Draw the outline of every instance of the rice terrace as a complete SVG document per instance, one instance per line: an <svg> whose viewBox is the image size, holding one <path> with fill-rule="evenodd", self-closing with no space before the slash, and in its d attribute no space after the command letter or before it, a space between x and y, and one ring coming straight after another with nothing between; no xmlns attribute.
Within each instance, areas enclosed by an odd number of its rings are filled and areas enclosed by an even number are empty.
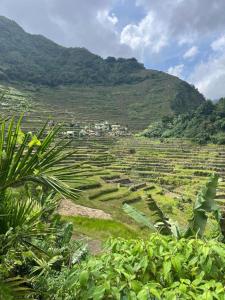
<svg viewBox="0 0 225 300"><path fill-rule="evenodd" d="M174 215L183 222L187 221L196 193L207 180L211 173L218 173L221 179L218 185L216 199L222 210L225 210L225 163L225 146L214 145L210 144L202 146L183 139L170 139L163 141L159 139L147 139L139 135L125 136L106 136L103 131L96 136L78 135L82 129L70 123L75 121L75 115L59 109L46 109L40 106L40 111L29 109L23 117L22 128L24 132L35 131L45 123L49 122L50 130L52 124L62 123L61 133L68 132L75 132L74 136L65 137L72 140L68 148L76 151L75 153L60 163L62 166L77 165L76 173L81 178L81 182L73 187L83 191L83 198L76 200L77 204L84 204L92 208L102 209L107 213L112 214L112 218L126 224L130 225L131 221L122 210L122 204L131 203L144 212L146 211L145 196L152 196L170 217ZM21 105L22 114L25 95L13 90L7 94L9 104L15 98ZM3 111L7 116L12 113L11 106L9 112L5 102ZM84 123L83 128L88 127L89 123Z"/></svg>
<svg viewBox="0 0 225 300"><path fill-rule="evenodd" d="M191 82L190 77L179 79L186 62L190 69L201 52L200 45L186 50L178 60L183 62L166 70L156 71L152 60L152 69L146 67L148 55L143 51L141 59L136 50L139 36L129 46L128 41L140 32L150 17L152 23L160 6L153 6L142 23L125 25L120 37L120 49L140 58L143 62L125 54L105 57L100 50L98 56L85 48L60 45L41 35L28 33L11 18L0 16L0 239L0 300L30 299L45 300L181 300L225 300L225 93L219 96L210 83L206 90L201 90L208 78L196 88ZM119 22L114 12L110 13L105 9L98 12L94 24L104 22L113 27ZM159 55L163 41L154 41L151 52L145 43L154 37L150 35L142 46L152 53L155 63L161 61ZM221 51L224 40L220 37L209 46L214 51ZM177 47L183 48L191 42L184 39L176 41ZM68 25L62 14L58 26ZM137 1L133 8L135 13L143 4ZM129 9L125 1L118 1L123 9ZM83 4L87 11L94 8L88 0L89 5ZM184 0L174 5L181 10ZM204 95L215 95L211 100ZM173 7L169 6L168 11L172 14ZM93 35L97 42L100 37ZM218 82L218 91L222 85ZM149 9L146 3L145 12Z"/></svg>

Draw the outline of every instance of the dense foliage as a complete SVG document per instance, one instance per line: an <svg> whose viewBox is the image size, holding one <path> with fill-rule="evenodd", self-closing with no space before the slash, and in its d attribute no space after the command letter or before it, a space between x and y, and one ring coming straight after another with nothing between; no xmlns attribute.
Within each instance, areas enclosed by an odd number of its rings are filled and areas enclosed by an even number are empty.
<svg viewBox="0 0 225 300"><path fill-rule="evenodd" d="M172 138L172 137L185 138L189 138L199 143L208 143L225 144L225 98L222 98L215 104L210 101L206 101L195 110L195 111L173 117L164 117L162 120L151 125L143 133L144 136L149 137Z"/></svg>
<svg viewBox="0 0 225 300"><path fill-rule="evenodd" d="M23 133L20 128L21 120L16 122L12 119L8 121L1 121L0 136L0 299L38 299L42 300L113 299L124 300L171 299L224 299L225 269L225 246L217 240L202 241L197 237L202 237L209 212L219 213L214 201L218 178L215 174L200 192L196 200L193 217L190 221L190 230L189 239L178 236L174 237L154 234L144 240L139 239L133 240L116 239L110 240L104 254L96 257L88 256L86 246L79 242L72 239L73 225L62 220L57 212L60 195L75 199L79 196L78 191L73 189L67 184L79 181L74 167L63 167L58 164L72 153L65 152L67 143L55 139L60 128L56 127L47 132L46 125L36 135L31 133ZM170 224L153 200L149 206L166 229L171 229ZM156 226L161 226L158 221Z"/></svg>
<svg viewBox="0 0 225 300"><path fill-rule="evenodd" d="M72 198L76 198L79 192L67 185L66 181L71 180L72 169L57 165L71 153L62 152L68 142L55 142L54 140L59 130L58 126L47 133L45 125L36 136L31 133L24 134L20 129L21 119L17 123L13 119L9 121L1 121L0 136L0 299L25 299L37 295L39 287L35 286L39 276L45 277L49 270L59 271L63 267L75 264L86 251L79 243L71 241L73 226L64 222L55 213L58 203L60 194ZM77 177L72 180L77 180Z"/></svg>
<svg viewBox="0 0 225 300"><path fill-rule="evenodd" d="M218 175L212 174L207 182L199 192L194 203L192 215L189 221L187 228L181 228L178 223L168 218L158 205L156 201L150 196L148 196L147 201L148 208L153 212L154 221L151 220L144 215L144 214L128 204L124 204L123 208L126 213L137 222L142 226L148 227L152 231L159 232L166 235L172 235L177 238L185 237L187 238L194 237L198 237L202 238L204 236L206 227L208 221L208 217L209 213L213 214L220 230L221 240L225 240L224 232L222 223L223 221L223 215L220 211L215 199L218 182Z"/></svg>
<svg viewBox="0 0 225 300"><path fill-rule="evenodd" d="M98 84L107 84L112 85L116 84L138 82L144 79L141 75L135 74L139 71L144 69L143 65L137 62L135 58L127 59L109 57L105 60L83 48L66 48L58 45L44 37L39 35L32 35L27 33L14 22L3 17L0 17L0 79L4 80L30 82L37 84L45 84L51 86L56 86L62 84L68 84L75 83L79 85Z"/></svg>
<svg viewBox="0 0 225 300"><path fill-rule="evenodd" d="M82 299L118 299L139 300L156 299L160 300L191 299L218 299L223 300L225 292L224 288L225 280L224 270L225 258L225 246L215 241L210 241L206 242L196 239L187 240L183 239L178 241L169 237L153 234L147 241L139 240L132 240L116 239L109 241L106 253L96 258L90 258L79 266L74 268L70 272L65 272L64 277L54 278L48 278L46 285L46 289L50 292L51 296L45 299L65 299L69 300Z"/></svg>

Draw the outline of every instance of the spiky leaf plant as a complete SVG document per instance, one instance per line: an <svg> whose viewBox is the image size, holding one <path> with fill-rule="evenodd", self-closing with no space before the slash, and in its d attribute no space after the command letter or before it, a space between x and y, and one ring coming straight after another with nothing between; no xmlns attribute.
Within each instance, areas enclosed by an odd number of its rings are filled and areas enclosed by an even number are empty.
<svg viewBox="0 0 225 300"><path fill-rule="evenodd" d="M53 218L52 215L57 206L56 194L58 193L64 196L76 199L79 195L79 191L70 187L67 182L80 182L78 176L74 174L74 167L62 167L58 164L74 152L65 151L68 142L61 141L57 142L55 140L60 128L56 126L51 131L46 134L46 125L41 129L37 135L21 132L21 126L22 117L17 121L13 118L9 121L2 121L0 132L0 276L2 280L2 291L5 290L5 295L9 298L5 298L0 294L0 299L16 299L14 294L15 286L18 291L27 291L31 283L27 283L20 277L16 277L17 274L28 275L28 271L32 265L38 266L38 261L47 266L44 270L52 267L57 261L57 267L64 263L64 256L60 253L67 254L66 259L71 258L75 252L69 253L70 245L64 247L62 251L57 245L59 237L57 235L60 230L61 223ZM58 256L50 255L42 246L42 242L52 248L56 247L59 254ZM68 240L71 235L68 234L65 238ZM27 193L31 187L31 194ZM10 277L12 280L5 280ZM34 273L38 273L38 268ZM23 300L23 295L19 298ZM25 298L28 299L26 293Z"/></svg>
<svg viewBox="0 0 225 300"><path fill-rule="evenodd" d="M78 191L70 188L70 186L66 184L66 180L71 179L72 167L59 167L58 164L74 152L64 152L69 142L58 141L60 142L54 142L56 136L60 129L60 127L56 126L45 136L46 125L41 129L37 136L33 136L30 132L25 134L21 133L21 118L16 123L13 117L10 122L3 121L0 130L0 194L4 193L7 188L21 186L28 182L33 182L50 188L60 193L65 196L72 198L76 198L78 194ZM78 178L74 178L75 181Z"/></svg>
<svg viewBox="0 0 225 300"><path fill-rule="evenodd" d="M3 280L2 281L0 277L0 300L17 300L33 299L34 292L28 287L26 286L27 282L27 281L19 276L15 276L17 277L13 277Z"/></svg>

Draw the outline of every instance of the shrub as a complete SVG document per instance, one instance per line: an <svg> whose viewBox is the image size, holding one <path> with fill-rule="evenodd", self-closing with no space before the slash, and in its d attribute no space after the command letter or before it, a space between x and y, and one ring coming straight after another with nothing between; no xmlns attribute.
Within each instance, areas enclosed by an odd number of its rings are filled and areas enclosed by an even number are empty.
<svg viewBox="0 0 225 300"><path fill-rule="evenodd" d="M139 299L141 300L154 299L224 299L225 289L224 291L225 278L224 274L225 254L225 245L212 240L207 242L196 239L182 239L178 240L157 234L153 234L148 241L138 240L113 239L108 242L107 252L99 257L93 257L71 271L63 285L59 288L55 286L56 294L67 295L69 299ZM63 299L56 296L50 299Z"/></svg>
<svg viewBox="0 0 225 300"><path fill-rule="evenodd" d="M175 105L178 109L181 104L181 108L178 115L177 115L172 118L164 118L160 121L151 124L147 129L143 131L142 135L151 138L187 138L191 140L200 144L212 143L219 144L225 144L225 135L224 131L225 127L225 120L224 107L225 99L221 98L218 103L214 104L210 101L205 101L199 106L197 110L184 113L183 108L183 104L179 97L177 97L177 102ZM175 106L174 109L176 111Z"/></svg>

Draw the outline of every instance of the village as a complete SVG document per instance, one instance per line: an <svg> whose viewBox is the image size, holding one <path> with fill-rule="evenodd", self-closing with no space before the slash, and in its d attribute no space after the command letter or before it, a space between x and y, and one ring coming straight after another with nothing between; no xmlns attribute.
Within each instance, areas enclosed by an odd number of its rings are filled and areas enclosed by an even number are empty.
<svg viewBox="0 0 225 300"><path fill-rule="evenodd" d="M128 136L131 134L129 131L127 126L123 126L117 123L115 124L111 124L110 122L106 121L85 125L78 122L72 121L69 125L69 130L63 132L62 135L66 136L68 138L73 138L77 137L81 138L86 137L107 137L105 136L113 137L124 136Z"/></svg>

